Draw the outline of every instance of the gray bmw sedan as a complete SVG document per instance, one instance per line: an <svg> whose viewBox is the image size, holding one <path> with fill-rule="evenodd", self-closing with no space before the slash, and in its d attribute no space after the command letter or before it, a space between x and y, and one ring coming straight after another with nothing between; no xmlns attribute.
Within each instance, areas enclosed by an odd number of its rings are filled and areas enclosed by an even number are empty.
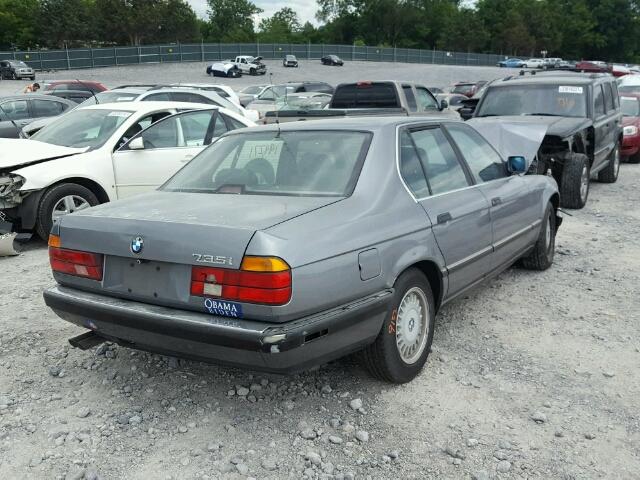
<svg viewBox="0 0 640 480"><path fill-rule="evenodd" d="M89 331L71 340L73 345L87 349L107 339L137 349L272 372L294 372L358 351L372 374L383 380L398 383L410 381L420 372L430 351L436 315L441 306L518 261L526 268L541 270L551 267L558 225L558 187L552 178L540 175L527 176L524 156L504 158L475 130L461 122L433 118L367 117L290 123L237 130L219 138L156 191L64 216L54 227L49 242L50 261L57 285L44 293L45 302L62 318Z"/></svg>

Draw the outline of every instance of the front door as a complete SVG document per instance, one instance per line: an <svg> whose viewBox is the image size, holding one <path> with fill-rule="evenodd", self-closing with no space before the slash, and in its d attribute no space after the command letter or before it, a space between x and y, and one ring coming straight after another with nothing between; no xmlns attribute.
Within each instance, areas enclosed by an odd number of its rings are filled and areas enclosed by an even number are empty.
<svg viewBox="0 0 640 480"><path fill-rule="evenodd" d="M403 177L412 190L431 221L434 235L441 252L445 260L449 276L447 297L454 296L482 279L490 268L492 260L492 236L489 203L483 194L475 187L471 185L471 179L463 167L455 151L440 127L421 127L404 131L401 138L401 168Z"/></svg>
<svg viewBox="0 0 640 480"><path fill-rule="evenodd" d="M478 185L478 189L485 195L490 206L494 252L494 262L493 267L497 268L516 259L535 241L541 220L540 208L542 191L532 189L521 175L509 175L504 161L491 145L474 129L464 124L450 124L445 127L462 153L474 180Z"/></svg>
<svg viewBox="0 0 640 480"><path fill-rule="evenodd" d="M118 198L134 195L156 188L164 182L197 154L216 137L227 131L226 125L215 109L185 112L167 117L155 123L129 140L126 144L113 154L114 173ZM134 143L135 138L142 138L142 145Z"/></svg>

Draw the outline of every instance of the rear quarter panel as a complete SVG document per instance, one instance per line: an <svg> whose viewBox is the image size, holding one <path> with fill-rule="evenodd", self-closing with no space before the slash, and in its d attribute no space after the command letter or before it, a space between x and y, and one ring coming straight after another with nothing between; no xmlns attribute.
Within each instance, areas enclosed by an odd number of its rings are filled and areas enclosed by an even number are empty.
<svg viewBox="0 0 640 480"><path fill-rule="evenodd" d="M408 267L420 261L431 260L444 269L444 262L434 239L428 217L420 205L414 201L401 183L396 166L395 142L388 142L389 137L395 139L395 130L391 129L384 139L374 137L354 193L350 197L265 230L256 232L246 251L246 255L276 255L287 261L292 268L293 293L291 301L285 306L273 308L273 314L281 321L334 307L392 287L400 274ZM381 273L373 278L362 280L359 265L359 253L376 249ZM367 258L376 258L368 252Z"/></svg>

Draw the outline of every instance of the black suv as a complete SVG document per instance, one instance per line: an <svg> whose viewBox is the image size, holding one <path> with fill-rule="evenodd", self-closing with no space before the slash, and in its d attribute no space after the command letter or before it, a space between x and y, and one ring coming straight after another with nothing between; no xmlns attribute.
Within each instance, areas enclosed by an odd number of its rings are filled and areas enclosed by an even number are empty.
<svg viewBox="0 0 640 480"><path fill-rule="evenodd" d="M551 72L543 74L515 76L492 82L487 88L479 101L473 117L499 117L518 123L544 124L547 128L546 133L529 173L547 174L549 170L559 185L562 206L569 208L582 208L587 201L590 176L596 174L599 181L607 183L616 183L619 170L622 133L620 101L614 76L606 74L587 74L568 72Z"/></svg>

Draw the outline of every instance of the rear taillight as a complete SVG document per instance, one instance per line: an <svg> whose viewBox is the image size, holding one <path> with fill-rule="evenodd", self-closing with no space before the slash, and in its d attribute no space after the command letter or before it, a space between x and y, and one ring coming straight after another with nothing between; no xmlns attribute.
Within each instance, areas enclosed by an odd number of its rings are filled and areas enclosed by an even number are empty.
<svg viewBox="0 0 640 480"><path fill-rule="evenodd" d="M87 252L60 248L60 240L58 236L51 235L49 239L49 252L50 264L53 271L100 281L103 275L103 255Z"/></svg>
<svg viewBox="0 0 640 480"><path fill-rule="evenodd" d="M291 272L287 263L277 257L244 257L240 270L233 270L221 268L196 266L192 267L191 288L191 295L198 296L211 297L244 302L272 305L284 305L291 299Z"/></svg>

